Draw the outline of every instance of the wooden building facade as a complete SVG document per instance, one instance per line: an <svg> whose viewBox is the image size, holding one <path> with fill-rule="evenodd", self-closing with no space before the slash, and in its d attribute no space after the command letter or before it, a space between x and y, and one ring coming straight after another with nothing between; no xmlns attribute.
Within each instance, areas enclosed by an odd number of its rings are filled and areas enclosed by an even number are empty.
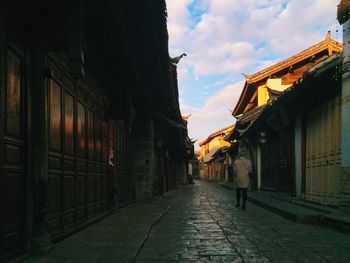
<svg viewBox="0 0 350 263"><path fill-rule="evenodd" d="M309 48L287 59L251 75L246 75L246 82L240 98L233 111L233 115L237 118L236 130L232 131L229 140L238 139L248 139L251 148L252 158L254 162L256 187L262 190L267 190L281 192L296 193L296 181L295 174L296 170L295 155L300 154L295 150L296 126L295 121L290 121L290 110L296 106L291 104L289 108L277 107L281 96L283 96L297 83L302 79L304 74L312 69L333 55L339 53L343 46L330 38L329 32L324 40ZM259 127L259 131L255 131L254 136L250 133L253 130L263 117L265 125ZM267 108L275 107L277 109L265 116ZM301 104L295 100L295 104ZM304 135L303 140L308 139Z"/></svg>
<svg viewBox="0 0 350 263"><path fill-rule="evenodd" d="M260 189L264 190L265 180L264 165L268 162L263 149L267 147L271 148L278 147L280 152L288 150L293 153L289 160L292 165L284 171L279 166L280 178L286 178L286 173L289 180L293 180L293 186L288 192L303 200L338 207L341 193L341 182L340 161L341 157L340 130L341 125L340 116L340 97L341 87L339 66L340 60L340 55L336 53L308 70L292 87L285 92L273 103L267 105L256 120L251 125L243 134L260 150L261 162L261 172ZM282 127L285 122L282 132L287 136L291 136L289 145L282 141L273 146L277 142L274 127ZM271 125L271 119L273 115L275 119L273 127ZM286 185L279 182L279 187ZM270 172L274 166L269 165ZM296 103L301 106L295 108ZM283 191L284 189L279 188L276 190ZM264 134L262 142L262 130Z"/></svg>
<svg viewBox="0 0 350 263"><path fill-rule="evenodd" d="M108 137L107 114L108 108L99 93L92 89L92 84L75 82L68 70L61 67L64 65L60 59L56 59L48 56L48 65L50 74L45 81L47 85L45 92L47 96L48 137L47 184L47 204L48 208L47 215L48 230L53 238L60 237L64 233L68 233L73 230L83 222L102 214L108 210L111 204L109 199L110 175L108 171Z"/></svg>
<svg viewBox="0 0 350 263"><path fill-rule="evenodd" d="M313 109L305 115L305 161L305 175L306 179L305 186L305 196L306 200L328 205L339 206L339 195L341 188L341 184L340 180L341 174L341 169L340 118L340 94L338 93ZM340 91L339 86L337 91Z"/></svg>
<svg viewBox="0 0 350 263"><path fill-rule="evenodd" d="M232 160L228 153L231 145L229 142L225 141L225 137L234 129L234 125L232 125L219 130L211 134L203 141L199 143L200 149L199 159L200 167L200 171L199 171L201 179L207 179L213 181L225 181L227 172L228 165L231 165Z"/></svg>
<svg viewBox="0 0 350 263"><path fill-rule="evenodd" d="M50 248L52 242L63 238L108 214L113 206L121 206L133 201L152 201L155 196L173 188L187 176L181 172L185 169L187 132L179 110L176 70L169 61L165 0L155 3L146 0L138 1L137 7L132 3L116 3L108 1L82 0L45 2L41 1L29 2L0 0L0 7L0 261L33 252L42 252Z"/></svg>

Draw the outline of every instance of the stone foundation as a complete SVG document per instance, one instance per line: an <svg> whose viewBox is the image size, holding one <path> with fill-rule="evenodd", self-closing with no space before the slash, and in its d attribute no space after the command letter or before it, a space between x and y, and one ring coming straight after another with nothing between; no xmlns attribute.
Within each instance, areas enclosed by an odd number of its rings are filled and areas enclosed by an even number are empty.
<svg viewBox="0 0 350 263"><path fill-rule="evenodd" d="M342 173L340 181L341 186L340 189L341 189L340 196L340 200L339 204L340 208L341 211L347 214L350 214L350 168L342 168L341 173Z"/></svg>
<svg viewBox="0 0 350 263"><path fill-rule="evenodd" d="M134 146L132 162L132 174L135 181L135 194L136 202L151 202L153 199L153 191L154 163L155 159L154 150L154 129L153 120L149 119L141 123L138 123L138 125L134 131Z"/></svg>

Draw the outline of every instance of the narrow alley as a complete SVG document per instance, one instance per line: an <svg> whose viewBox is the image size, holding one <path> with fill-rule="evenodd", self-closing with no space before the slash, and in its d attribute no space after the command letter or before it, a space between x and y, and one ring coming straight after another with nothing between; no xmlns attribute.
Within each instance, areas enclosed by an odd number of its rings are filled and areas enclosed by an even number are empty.
<svg viewBox="0 0 350 263"><path fill-rule="evenodd" d="M350 0L307 1L161 0L117 1L113 0L76 0L50 1L0 0L0 263L72 263L243 262L350 262Z"/></svg>
<svg viewBox="0 0 350 263"><path fill-rule="evenodd" d="M350 262L350 235L316 225L296 224L249 202L246 211L234 208L234 192L217 184L197 180L195 185L188 185L169 192L152 204L134 204L115 211L104 219L56 244L53 250L47 256L36 258L34 257L24 262L198 262Z"/></svg>

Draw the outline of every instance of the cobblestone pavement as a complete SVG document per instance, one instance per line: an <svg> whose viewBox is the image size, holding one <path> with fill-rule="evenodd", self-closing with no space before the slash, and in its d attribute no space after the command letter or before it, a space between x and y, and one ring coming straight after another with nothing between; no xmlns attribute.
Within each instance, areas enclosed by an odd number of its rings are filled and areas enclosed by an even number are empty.
<svg viewBox="0 0 350 263"><path fill-rule="evenodd" d="M249 203L246 211L234 208L234 192L224 188L217 184L197 181L195 185L185 188L182 192L182 197L152 230L137 258L136 262L245 262L350 262L350 235L341 233L334 230L311 225L296 224L268 211Z"/></svg>

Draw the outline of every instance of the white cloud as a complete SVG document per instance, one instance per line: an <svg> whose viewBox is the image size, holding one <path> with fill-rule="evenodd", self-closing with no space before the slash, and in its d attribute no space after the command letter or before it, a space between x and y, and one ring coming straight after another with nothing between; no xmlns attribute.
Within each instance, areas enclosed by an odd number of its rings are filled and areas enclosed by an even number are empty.
<svg viewBox="0 0 350 263"><path fill-rule="evenodd" d="M171 40L174 44L180 38L181 38L187 33L189 29L189 25L191 20L191 16L187 8L187 6L193 1L191 0L177 0L175 1L167 1L168 17L168 27L169 35L171 36Z"/></svg>
<svg viewBox="0 0 350 263"><path fill-rule="evenodd" d="M209 98L206 102L203 107L199 108L193 107L184 103L181 104L181 109L184 114L192 114L189 120L188 126L189 130L189 136L195 139L203 140L211 133L219 129L232 124L236 121L231 114L230 110L231 111L236 103L239 96L241 92L243 86L243 82L242 81L226 87L217 94Z"/></svg>
<svg viewBox="0 0 350 263"><path fill-rule="evenodd" d="M170 52L173 57L185 52L188 56L178 64L179 76L179 86L182 99L180 103L183 112L192 113L189 123L189 131L191 136L198 139L202 139L215 130L230 124L235 121L228 110L233 108L235 102L238 98L243 84L239 86L236 82L243 79L241 73L254 73L274 63L306 48L320 41L325 37L327 30L332 30L332 37L341 38L341 33L335 33L336 29L341 31L336 20L336 8L339 0L204 0L167 0L169 20ZM186 89L197 90L199 95L195 98L199 101L204 94L204 88L195 86L187 87L183 86L184 81L191 77L198 80L204 76L208 77L213 74L222 74L234 84L228 87L218 86L214 96L207 98L202 105L195 107L191 106L195 99L186 97ZM191 17L192 8L196 11L206 9L199 19ZM207 83L211 88L211 95L215 84ZM227 86L227 79L221 84Z"/></svg>
<svg viewBox="0 0 350 263"><path fill-rule="evenodd" d="M253 46L249 43L245 42L229 43L231 42L222 42L206 49L201 47L201 44L198 45L196 54L193 55L193 60L197 62L193 66L195 75L201 75L230 72L242 71L250 64L255 61L254 56L255 51Z"/></svg>

